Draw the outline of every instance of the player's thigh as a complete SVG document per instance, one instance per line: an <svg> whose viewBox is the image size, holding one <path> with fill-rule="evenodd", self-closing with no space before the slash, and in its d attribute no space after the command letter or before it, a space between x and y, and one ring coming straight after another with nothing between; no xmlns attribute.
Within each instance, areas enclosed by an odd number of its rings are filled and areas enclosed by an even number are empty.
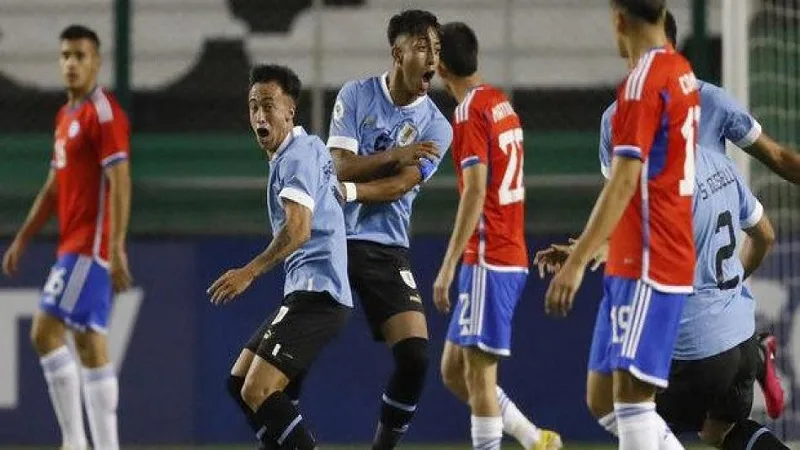
<svg viewBox="0 0 800 450"><path fill-rule="evenodd" d="M244 378L246 375L255 357L255 352L245 347L240 353L233 365L230 372L232 376Z"/></svg>
<svg viewBox="0 0 800 450"><path fill-rule="evenodd" d="M326 292L296 291L288 294L277 313L269 323L258 344L255 354L283 372L291 380L308 370L318 355L339 333L350 317L351 309L335 301L331 295Z"/></svg>
<svg viewBox="0 0 800 450"><path fill-rule="evenodd" d="M45 355L65 345L66 344L65 337L67 329L63 321L58 318L53 316L46 312L41 310L36 312L33 319L30 337L33 345L39 355Z"/></svg>
<svg viewBox="0 0 800 450"><path fill-rule="evenodd" d="M446 341L444 345L440 366L440 370L445 381L459 379L463 380L465 368L464 361L464 352L461 347L451 342Z"/></svg>
<svg viewBox="0 0 800 450"><path fill-rule="evenodd" d="M661 292L641 280L625 279L617 277L606 277L606 292L610 300L610 326L611 342L607 350L610 368L615 371L624 371L632 376L621 376L618 387L615 377L615 391L625 396L640 397L644 392L667 387L673 350L677 335L686 295ZM654 389L644 389L641 384L651 385ZM633 377L640 382L627 381Z"/></svg>
<svg viewBox="0 0 800 450"><path fill-rule="evenodd" d="M734 423L748 418L752 410L754 391L754 385L756 377L757 366L760 362L757 353L758 340L755 336L740 344L726 353L730 355L726 366L727 372L730 376L725 390L716 397L709 410L708 417L722 423Z"/></svg>
<svg viewBox="0 0 800 450"><path fill-rule="evenodd" d="M464 349L464 359L466 379L470 392L477 389L491 388L493 392L497 383L497 369L499 357L491 353L486 352L474 347L469 347Z"/></svg>
<svg viewBox="0 0 800 450"><path fill-rule="evenodd" d="M721 369L715 361L698 360L694 361L677 360L672 363L669 379L669 386L664 390L658 392L656 396L656 406L658 414L664 419L675 433L697 432L701 430L716 390L715 383L721 383L715 373Z"/></svg>
<svg viewBox="0 0 800 450"><path fill-rule="evenodd" d="M95 368L103 366L109 363L107 338L105 334L92 330L85 331L74 331L73 334L76 350L83 366L89 368Z"/></svg>
<svg viewBox="0 0 800 450"><path fill-rule="evenodd" d="M257 355L253 359L248 369L242 391L243 399L255 410L267 398L275 392L282 391L286 388L290 381L284 369L279 368L270 362Z"/></svg>
<svg viewBox="0 0 800 450"><path fill-rule="evenodd" d="M451 317L446 339L464 348L477 348L485 352L500 356L510 356L511 350L512 319L515 309L524 289L527 279L527 272L507 272L491 269L477 265L465 264L460 267L458 286L458 301Z"/></svg>
<svg viewBox="0 0 800 450"><path fill-rule="evenodd" d="M411 337L420 337L427 338L427 325L422 304L422 298L411 270L408 249L383 245L362 241L349 241L348 246L348 274L354 291L361 304L375 340L385 340L390 346L398 341Z"/></svg>
<svg viewBox="0 0 800 450"><path fill-rule="evenodd" d="M606 416L614 411L613 380L613 375L590 370L587 375L587 395L586 400L588 409L595 418L599 419Z"/></svg>

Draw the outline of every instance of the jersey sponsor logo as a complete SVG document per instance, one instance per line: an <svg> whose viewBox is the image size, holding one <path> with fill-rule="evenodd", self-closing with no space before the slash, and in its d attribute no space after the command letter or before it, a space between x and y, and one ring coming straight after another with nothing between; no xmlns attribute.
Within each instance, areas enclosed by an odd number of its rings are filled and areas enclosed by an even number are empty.
<svg viewBox="0 0 800 450"><path fill-rule="evenodd" d="M412 143L417 138L418 132L416 128L409 122L405 122L401 127L398 133L397 137L397 141L400 146L406 146Z"/></svg>
<svg viewBox="0 0 800 450"><path fill-rule="evenodd" d="M399 271L399 273L406 285L413 289L417 289L417 285L411 271L406 269L403 269Z"/></svg>
<svg viewBox="0 0 800 450"><path fill-rule="evenodd" d="M73 120L70 124L68 130L68 137L71 139L76 137L80 131L80 125L78 121L77 120Z"/></svg>

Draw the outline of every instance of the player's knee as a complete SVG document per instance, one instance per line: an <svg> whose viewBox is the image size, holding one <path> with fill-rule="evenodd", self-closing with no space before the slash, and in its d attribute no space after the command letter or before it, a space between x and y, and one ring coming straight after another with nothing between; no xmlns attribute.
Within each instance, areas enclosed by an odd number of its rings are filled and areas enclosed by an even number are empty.
<svg viewBox="0 0 800 450"><path fill-rule="evenodd" d="M588 409L592 416L599 420L600 419L606 416L614 411L613 402L609 403L608 401L605 401L599 397L595 393L588 391L586 397L586 404Z"/></svg>
<svg viewBox="0 0 800 450"><path fill-rule="evenodd" d="M402 340L393 346L393 354L397 371L402 372L403 376L419 378L424 379L429 364L428 347L428 339L415 337Z"/></svg>
<svg viewBox="0 0 800 450"><path fill-rule="evenodd" d="M456 363L451 359L443 359L440 368L440 372L443 384L451 390L455 390L461 388L464 383L464 367L461 365Z"/></svg>
<svg viewBox="0 0 800 450"><path fill-rule="evenodd" d="M39 356L43 356L65 345L65 341L61 333L44 326L37 326L35 325L31 328L30 337L31 344Z"/></svg>
<svg viewBox="0 0 800 450"><path fill-rule="evenodd" d="M266 380L260 380L255 377L246 377L243 383L240 392L241 397L248 406L253 410L257 410L260 405L271 395L277 391L281 390L277 384L270 383Z"/></svg>
<svg viewBox="0 0 800 450"><path fill-rule="evenodd" d="M106 339L104 335L93 332L75 333L75 347L81 363L84 367L93 368L104 366L109 362Z"/></svg>

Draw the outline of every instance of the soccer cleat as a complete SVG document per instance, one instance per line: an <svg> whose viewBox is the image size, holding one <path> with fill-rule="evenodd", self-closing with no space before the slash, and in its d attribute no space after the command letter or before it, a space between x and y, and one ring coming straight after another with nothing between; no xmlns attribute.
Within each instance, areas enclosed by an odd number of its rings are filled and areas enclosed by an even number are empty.
<svg viewBox="0 0 800 450"><path fill-rule="evenodd" d="M758 369L757 380L764 394L767 412L768 416L773 419L777 419L782 413L784 406L784 393L780 379L775 368L775 358L777 346L777 341L774 335L767 333L761 333L759 336L759 344L763 361L763 367Z"/></svg>
<svg viewBox="0 0 800 450"><path fill-rule="evenodd" d="M563 446L561 438L559 434L553 431L547 430L540 430L540 438L533 446L530 450L560 450Z"/></svg>

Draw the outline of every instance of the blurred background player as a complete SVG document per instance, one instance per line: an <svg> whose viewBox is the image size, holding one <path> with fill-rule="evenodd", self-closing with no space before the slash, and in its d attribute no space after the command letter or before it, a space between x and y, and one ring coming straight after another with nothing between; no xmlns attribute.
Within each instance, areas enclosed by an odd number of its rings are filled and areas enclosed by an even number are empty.
<svg viewBox="0 0 800 450"><path fill-rule="evenodd" d="M346 83L339 92L332 114L328 141L346 197L345 215L348 243L349 281L362 304L374 338L385 342L392 350L396 367L384 391L379 422L373 442L373 449L393 449L407 430L421 396L428 364L428 333L422 300L410 266L408 230L413 201L421 187L436 171L442 154L449 148L452 138L452 128L427 93L439 62L440 27L436 17L427 11L408 10L391 17L387 32L393 63L390 71L379 76Z"/></svg>
<svg viewBox="0 0 800 450"><path fill-rule="evenodd" d="M546 311L564 316L570 309L587 263L613 232L604 282L605 294L598 313L589 361L590 371L613 376L613 399L620 439L619 449L683 448L655 410L655 389L667 387L672 352L685 299L692 290L695 259L691 212L694 189L694 156L700 111L696 80L688 62L669 45L664 29L666 6L663 0L612 0L613 22L621 52L638 62L618 90L618 112L614 115L612 172L585 229L574 250L554 278L546 294ZM607 394L609 386L590 386L588 396L596 395L592 389L599 389Z"/></svg>
<svg viewBox="0 0 800 450"><path fill-rule="evenodd" d="M307 135L302 127L294 127L294 117L302 85L293 70L282 66L266 65L252 68L248 98L251 126L259 145L269 159L268 206L273 238L266 250L243 267L227 271L209 287L212 303L225 304L248 288L254 279L285 261L286 275L281 306L257 329L235 362L228 381L229 392L242 410L263 448L310 450L316 447L315 440L292 400L284 391L292 381L306 372L318 354L340 331L350 316L352 305L351 291L346 278L347 262L343 213L337 195L338 184L329 151L318 137Z"/></svg>
<svg viewBox="0 0 800 450"><path fill-rule="evenodd" d="M125 246L130 211L129 128L127 117L112 95L97 85L96 80L101 63L100 42L95 32L81 25L71 25L61 32L60 68L67 90L68 102L57 112L54 149L48 177L33 204L27 218L4 256L3 269L7 276L14 275L27 244L54 214L59 222L58 258L43 289L39 310L34 317L31 335L33 346L40 357L51 400L60 426L64 449L79 450L88 448L84 427L81 400L81 379L73 357L66 344L66 330L71 329L82 368L83 391L94 450L115 450L119 448L117 426L118 380L108 354L106 335L113 293L127 289L131 282Z"/></svg>
<svg viewBox="0 0 800 450"><path fill-rule="evenodd" d="M484 82L478 71L478 41L474 32L464 23L456 22L442 26L442 49L438 71L447 91L458 103L453 122L454 133L452 154L459 182L460 201L449 245L434 285L434 301L440 312L449 313L451 308L449 292L459 260L463 257L458 284L458 303L452 315L441 363L442 380L455 396L471 407L473 449L499 449L503 431L514 436L525 449L561 449L560 436L552 431L540 430L526 418L497 384L498 358L510 356L512 316L526 283L528 268L528 257L524 231L524 223L523 134L518 116L502 91Z"/></svg>

